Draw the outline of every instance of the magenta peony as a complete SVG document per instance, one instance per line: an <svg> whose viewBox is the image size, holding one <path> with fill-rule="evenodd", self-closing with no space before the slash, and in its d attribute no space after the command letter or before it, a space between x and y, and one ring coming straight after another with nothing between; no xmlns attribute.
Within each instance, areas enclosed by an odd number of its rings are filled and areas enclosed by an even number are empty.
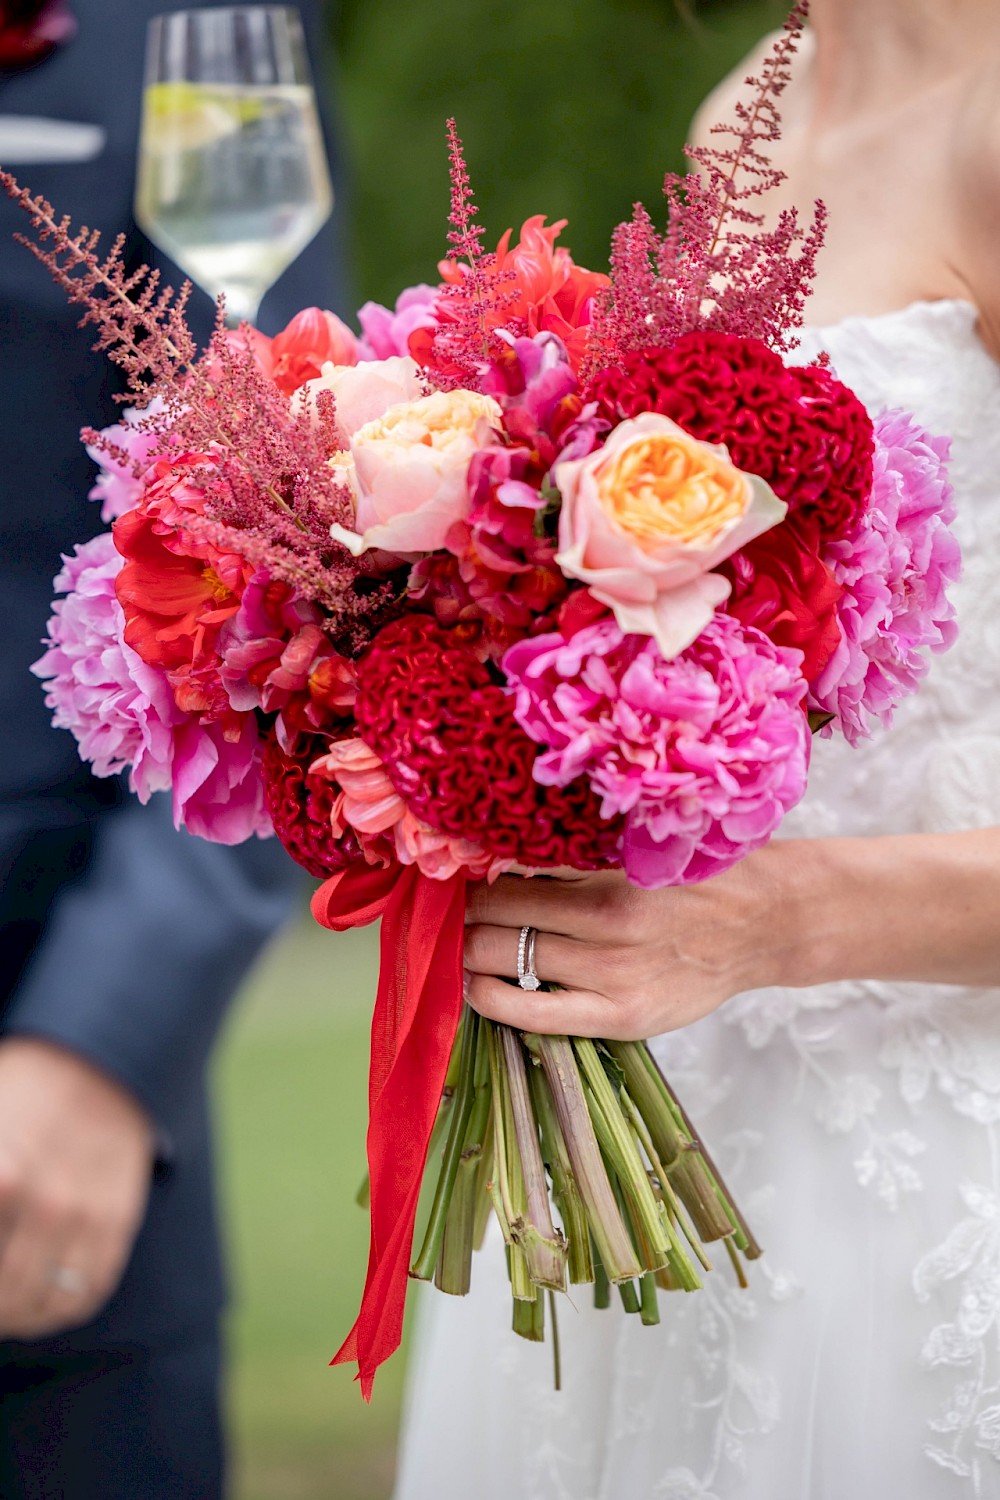
<svg viewBox="0 0 1000 1500"><path fill-rule="evenodd" d="M679 656L666 661L650 637L624 634L612 618L601 619L569 636L551 634L521 641L508 650L503 666L516 693L515 718L542 749L533 770L541 784L565 785L584 775L602 799L601 816L625 815L621 860L631 881L648 888L697 881L725 869L766 842L805 789L809 755L809 729L800 705L807 687L799 672L801 653L776 647L761 633L725 615L716 615L701 636Z"/></svg>
<svg viewBox="0 0 1000 1500"><path fill-rule="evenodd" d="M363 337L360 346L360 359L383 360L395 356L408 356L410 335L419 328L434 328L437 322L436 309L441 294L439 290L426 284L418 284L403 291L397 298L394 311L370 300L359 309L358 318Z"/></svg>
<svg viewBox="0 0 1000 1500"><path fill-rule="evenodd" d="M53 586L67 596L55 602L46 640L48 650L31 670L46 683L46 703L53 713L53 726L71 730L78 742L82 759L91 763L95 776L106 777L130 768L130 788L146 803L153 792L173 788L174 823L202 837L228 844L272 832L264 806L255 720L249 716L235 725L202 724L177 709L165 672L146 663L124 642L124 615L115 593L115 581L123 562L110 533L102 533L67 557Z"/></svg>
<svg viewBox="0 0 1000 1500"><path fill-rule="evenodd" d="M831 543L823 556L844 591L837 610L843 638L817 681L809 707L833 714L833 723L852 745L870 736L874 720L888 727L897 704L916 689L929 666L925 650L944 651L957 635L954 609L946 590L960 575L960 545L947 528L956 514L947 473L949 439L930 435L906 412L889 411L875 421L874 475L871 501L845 539Z"/></svg>

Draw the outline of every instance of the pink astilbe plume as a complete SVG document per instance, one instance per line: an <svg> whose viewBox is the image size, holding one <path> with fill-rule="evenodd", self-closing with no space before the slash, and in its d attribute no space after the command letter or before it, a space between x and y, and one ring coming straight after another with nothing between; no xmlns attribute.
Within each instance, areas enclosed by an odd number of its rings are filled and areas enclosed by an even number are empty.
<svg viewBox="0 0 1000 1500"><path fill-rule="evenodd" d="M353 496L327 462L338 446L333 398L327 393L308 408L281 390L259 365L252 342L225 329L222 302L209 348L201 356L184 318L191 285L186 282L178 293L159 283L159 273L146 267L128 273L122 259L124 240L119 235L103 260L98 253L99 234L84 227L74 234L68 218L57 219L50 203L20 187L9 173L0 173L0 182L30 218L36 241L18 236L83 312L80 324L97 328L95 346L125 371L131 400L141 411L135 425L159 439L161 454L197 454L197 482L205 497L204 512L189 528L245 557L253 566L263 566L330 612L330 634L348 639L366 639L365 617L383 614L392 586L357 587L360 566L329 539L330 523L353 523ZM99 434L87 431L86 440L121 464L123 450Z"/></svg>
<svg viewBox="0 0 1000 1500"><path fill-rule="evenodd" d="M713 127L711 135L731 138L728 145L687 148L699 171L667 175L663 185L668 204L668 226L661 237L642 205L614 232L611 257L612 287L601 300L594 322L587 374L616 363L633 350L649 345L670 346L684 333L707 329L761 340L779 352L792 346L824 236L827 210L818 201L808 230L802 226L795 209L782 210L773 229L764 230L764 215L751 206L784 181L784 173L772 166L766 148L780 137L779 100L790 79L790 66L808 9L807 0L799 0L759 74L746 80L753 97L736 105L736 122Z"/></svg>
<svg viewBox="0 0 1000 1500"><path fill-rule="evenodd" d="M481 243L485 230L477 221L478 208L474 201L462 146L453 117L447 121L451 194L448 241L451 261L461 266L461 277L443 287L437 309L439 324L434 340L434 369L430 376L439 389L477 388L480 375L495 348L497 316L509 299L503 289L510 277L498 271L496 254L484 252Z"/></svg>

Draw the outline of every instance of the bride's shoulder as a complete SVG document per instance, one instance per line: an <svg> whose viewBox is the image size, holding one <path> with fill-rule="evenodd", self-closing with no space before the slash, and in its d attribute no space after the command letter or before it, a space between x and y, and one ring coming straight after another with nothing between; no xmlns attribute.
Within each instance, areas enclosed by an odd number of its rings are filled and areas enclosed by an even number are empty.
<svg viewBox="0 0 1000 1500"><path fill-rule="evenodd" d="M768 34L710 91L697 110L688 132L688 145L703 147L709 144L712 126L734 120L736 103L747 97L747 81L759 75L762 66L783 33L779 30ZM799 52L806 55L811 49L812 38L807 32L799 41ZM799 63L806 60L804 55Z"/></svg>
<svg viewBox="0 0 1000 1500"><path fill-rule="evenodd" d="M1000 59L990 58L966 82L949 151L958 218L957 255L974 301L979 306L992 351L1000 359L1000 256L996 253L1000 238L1000 116L996 102L1000 94Z"/></svg>

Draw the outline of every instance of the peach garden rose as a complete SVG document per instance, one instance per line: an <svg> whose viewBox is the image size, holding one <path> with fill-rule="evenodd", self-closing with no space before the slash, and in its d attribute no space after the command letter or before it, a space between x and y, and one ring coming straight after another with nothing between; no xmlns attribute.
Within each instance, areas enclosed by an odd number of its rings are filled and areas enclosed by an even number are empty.
<svg viewBox="0 0 1000 1500"><path fill-rule="evenodd" d="M696 639L730 591L729 581L711 570L738 549L783 519L787 508L764 480L734 467L725 447L696 440L665 415L645 413L619 424L602 448L582 459L556 464L552 475L562 497L557 562L565 574L586 583L595 597L610 607L623 632L654 636L664 657L670 660Z"/></svg>
<svg viewBox="0 0 1000 1500"><path fill-rule="evenodd" d="M381 417L367 423L352 435L348 449L353 467L348 469L356 496L356 531L334 524L330 535L357 556L373 547L402 555L421 554L441 549L450 526L467 515L470 502L466 477L473 454L493 440L501 419L501 409L495 399L459 388L391 406Z"/></svg>

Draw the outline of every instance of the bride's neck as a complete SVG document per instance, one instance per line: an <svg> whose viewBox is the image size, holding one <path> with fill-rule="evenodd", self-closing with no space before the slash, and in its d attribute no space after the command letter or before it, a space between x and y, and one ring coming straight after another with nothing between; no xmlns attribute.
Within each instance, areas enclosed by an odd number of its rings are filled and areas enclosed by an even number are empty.
<svg viewBox="0 0 1000 1500"><path fill-rule="evenodd" d="M1000 57L1000 9L995 0L810 0L810 22L815 42L816 101L821 113L832 117L847 114L869 105L893 103L946 78L970 68L991 52Z"/></svg>

